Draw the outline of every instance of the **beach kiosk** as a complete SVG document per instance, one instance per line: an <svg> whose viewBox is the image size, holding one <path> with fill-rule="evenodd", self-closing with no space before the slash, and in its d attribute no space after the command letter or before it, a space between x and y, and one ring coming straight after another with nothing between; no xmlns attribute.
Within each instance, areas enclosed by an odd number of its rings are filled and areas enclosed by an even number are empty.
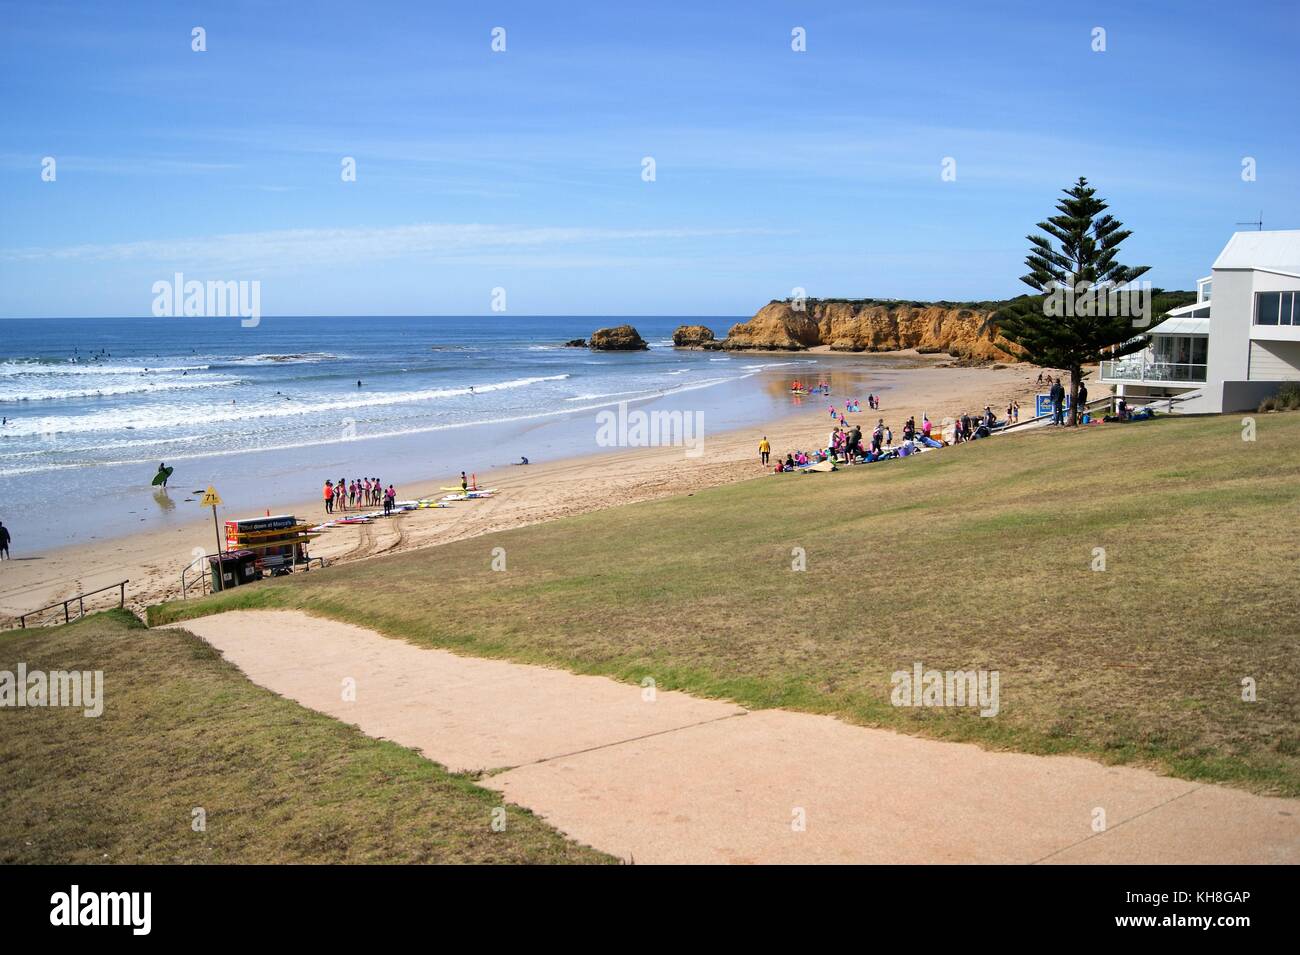
<svg viewBox="0 0 1300 955"><path fill-rule="evenodd" d="M253 553L259 571L273 575L288 573L298 564L307 562L306 544L319 535L308 533L309 523L299 522L293 514L225 521L227 551L244 551Z"/></svg>

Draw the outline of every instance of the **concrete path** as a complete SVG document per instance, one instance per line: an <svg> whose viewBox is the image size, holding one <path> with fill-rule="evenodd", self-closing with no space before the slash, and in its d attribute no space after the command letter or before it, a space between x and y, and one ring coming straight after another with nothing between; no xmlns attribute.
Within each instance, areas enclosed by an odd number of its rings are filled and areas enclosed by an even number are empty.
<svg viewBox="0 0 1300 955"><path fill-rule="evenodd" d="M365 733L413 747L454 771L502 770L480 781L578 840L639 863L960 863L1300 863L1300 800L1268 798L1075 758L988 752L971 745L939 742L845 724L832 718L777 710L754 711L674 692L654 693L603 678L423 649L361 628L292 611L238 611L178 624L211 643L255 682L302 704L359 726ZM1105 831L1093 831L1098 811L1104 812Z"/></svg>

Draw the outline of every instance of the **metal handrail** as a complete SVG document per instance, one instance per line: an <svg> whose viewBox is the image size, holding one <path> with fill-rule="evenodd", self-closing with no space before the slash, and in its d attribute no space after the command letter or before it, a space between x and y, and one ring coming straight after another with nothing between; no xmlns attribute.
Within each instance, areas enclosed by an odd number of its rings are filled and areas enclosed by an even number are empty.
<svg viewBox="0 0 1300 955"><path fill-rule="evenodd" d="M63 601L53 603L45 607L22 614L18 617L21 628L26 629L26 617L35 616L62 605L64 612L66 624L71 622L69 605L74 601L78 602L79 608L78 620L85 615L84 598L115 588L119 588L119 607L124 607L125 599L125 585L130 582L128 578L115 584L111 584L93 591L80 593Z"/></svg>
<svg viewBox="0 0 1300 955"><path fill-rule="evenodd" d="M1141 382L1205 384L1207 363L1165 361L1156 359L1132 358L1126 359L1105 360L1100 363L1099 379L1121 382Z"/></svg>
<svg viewBox="0 0 1300 955"><path fill-rule="evenodd" d="M1161 404L1165 404L1169 413L1173 412L1175 404L1202 397L1205 388L1200 388L1179 395L1167 396L1131 396L1127 395L1122 396L1130 409L1139 409L1154 408ZM1120 396L1115 396L1117 401Z"/></svg>
<svg viewBox="0 0 1300 955"><path fill-rule="evenodd" d="M1025 428L1031 425L1050 420L1054 415L1050 413L1039 415L1012 424L1008 424L991 432L994 435L1007 433L1019 428ZM1083 404L1082 409L1089 410L1094 407L1109 403L1113 400L1111 396L1104 396L1088 400Z"/></svg>
<svg viewBox="0 0 1300 955"><path fill-rule="evenodd" d="M212 558L219 555L204 555L193 560L183 569L181 576L181 593L182 599L188 599L188 590L195 585L202 587L204 596L210 592L210 579L207 562ZM308 557L302 560L295 555L294 559L289 564L290 568L296 571L299 567L305 572L309 572L314 562L318 568L323 569L327 566L324 558L318 557ZM197 580L191 582L187 579L190 572L196 569L196 564L201 565L203 569Z"/></svg>
<svg viewBox="0 0 1300 955"><path fill-rule="evenodd" d="M188 573L195 569L195 565L208 561L208 555L203 555L191 561L183 570L181 576L181 591L182 599L188 599L188 590L193 584L193 582L187 582L187 577ZM202 586L207 584L209 578L206 568L206 564L203 564L204 570L199 576L198 583Z"/></svg>

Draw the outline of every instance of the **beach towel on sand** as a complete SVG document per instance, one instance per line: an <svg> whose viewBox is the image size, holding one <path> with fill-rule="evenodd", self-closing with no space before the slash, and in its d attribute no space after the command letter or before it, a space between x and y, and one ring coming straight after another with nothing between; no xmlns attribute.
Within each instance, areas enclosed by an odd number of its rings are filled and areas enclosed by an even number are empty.
<svg viewBox="0 0 1300 955"><path fill-rule="evenodd" d="M837 469L832 461L828 460L801 468L802 472L831 472Z"/></svg>

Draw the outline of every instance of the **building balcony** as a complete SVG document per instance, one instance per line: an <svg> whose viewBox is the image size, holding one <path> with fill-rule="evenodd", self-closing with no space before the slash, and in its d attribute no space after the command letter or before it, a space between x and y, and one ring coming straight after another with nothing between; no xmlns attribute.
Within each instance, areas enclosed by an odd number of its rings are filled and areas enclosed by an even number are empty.
<svg viewBox="0 0 1300 955"><path fill-rule="evenodd" d="M1099 378L1103 381L1163 384L1205 384L1207 364L1177 363L1154 361L1138 356L1101 362Z"/></svg>

